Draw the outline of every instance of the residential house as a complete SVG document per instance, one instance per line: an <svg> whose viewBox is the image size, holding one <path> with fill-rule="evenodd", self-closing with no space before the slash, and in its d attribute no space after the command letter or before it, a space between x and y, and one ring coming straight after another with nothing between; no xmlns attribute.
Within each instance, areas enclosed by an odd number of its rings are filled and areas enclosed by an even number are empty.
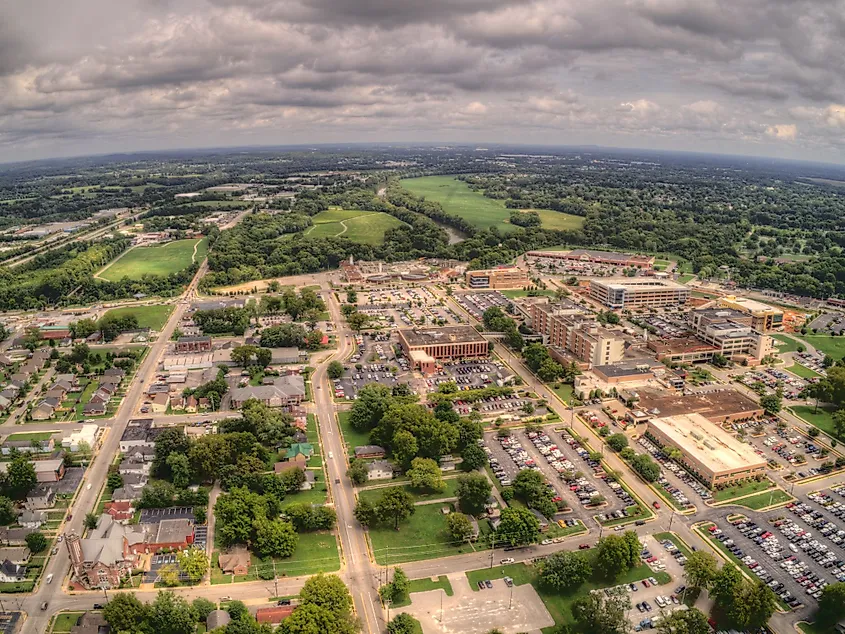
<svg viewBox="0 0 845 634"><path fill-rule="evenodd" d="M15 564L5 559L0 567L0 582L4 582L9 583L22 581L26 578L27 570L25 566Z"/></svg>
<svg viewBox="0 0 845 634"><path fill-rule="evenodd" d="M315 487L316 481L316 475L314 471L310 470L304 470L305 480L300 487L300 491L305 491L310 490Z"/></svg>
<svg viewBox="0 0 845 634"><path fill-rule="evenodd" d="M307 458L302 454L298 454L289 460L278 462L274 464L274 470L277 475L293 469L298 468L305 470L307 466Z"/></svg>
<svg viewBox="0 0 845 634"><path fill-rule="evenodd" d="M292 374L277 377L272 385L250 386L235 388L231 391L231 405L233 409L240 409L247 400L254 399L258 400L270 407L280 407L298 405L305 399L305 389L304 380L301 375Z"/></svg>
<svg viewBox="0 0 845 634"><path fill-rule="evenodd" d="M472 532L470 536L470 540L474 541L478 539L480 535L480 527L478 522L476 518L470 514L467 515L472 527Z"/></svg>
<svg viewBox="0 0 845 634"><path fill-rule="evenodd" d="M230 574L238 576L247 575L251 562L250 552L244 547L235 547L226 552L219 555L218 563L221 570L224 574Z"/></svg>
<svg viewBox="0 0 845 634"><path fill-rule="evenodd" d="M132 449L124 455L124 458L138 462L152 462L155 456L155 448L153 447L140 446Z"/></svg>
<svg viewBox="0 0 845 634"><path fill-rule="evenodd" d="M47 515L46 511L40 510L25 510L18 516L17 520L18 524L24 528L37 529L47 522Z"/></svg>
<svg viewBox="0 0 845 634"><path fill-rule="evenodd" d="M313 455L314 451L313 446L309 443L293 443L286 451L285 456L286 460L290 460L300 455L308 459Z"/></svg>
<svg viewBox="0 0 845 634"><path fill-rule="evenodd" d="M21 453L45 453L52 452L55 446L54 439L51 437L45 440L37 440L34 447L31 439L7 439L0 448L1 455L9 455L15 450Z"/></svg>
<svg viewBox="0 0 845 634"><path fill-rule="evenodd" d="M185 354L207 352L212 352L212 340L210 336L182 336L176 341L175 349L177 354Z"/></svg>
<svg viewBox="0 0 845 634"><path fill-rule="evenodd" d="M22 565L27 563L30 557L31 553L29 548L25 546L20 547L6 547L0 548L0 561L4 561L8 560L14 564Z"/></svg>
<svg viewBox="0 0 845 634"><path fill-rule="evenodd" d="M130 503L140 499L142 495L142 488L127 487L125 486L114 490L112 493L112 500L116 502L128 502Z"/></svg>
<svg viewBox="0 0 845 634"><path fill-rule="evenodd" d="M54 375L54 385L60 383L69 385L68 391L76 391L79 387L79 380L77 375L71 373L62 374Z"/></svg>
<svg viewBox="0 0 845 634"><path fill-rule="evenodd" d="M55 482L60 480L64 477L65 471L64 461L61 459L51 459L49 460L40 460L34 461L34 465L38 482Z"/></svg>
<svg viewBox="0 0 845 634"><path fill-rule="evenodd" d="M49 420L55 415L55 408L44 400L31 411L31 416L32 420Z"/></svg>
<svg viewBox="0 0 845 634"><path fill-rule="evenodd" d="M54 487L47 484L39 484L27 494L26 501L24 505L27 510L40 510L52 508L55 503L56 493Z"/></svg>
<svg viewBox="0 0 845 634"><path fill-rule="evenodd" d="M278 606L258 609L255 616L257 621L260 623L265 623L276 624L280 623L293 612L294 606L289 605L287 606Z"/></svg>
<svg viewBox="0 0 845 634"><path fill-rule="evenodd" d="M44 394L46 398L56 399L59 401L65 400L67 395L67 391L60 386L54 386Z"/></svg>
<svg viewBox="0 0 845 634"><path fill-rule="evenodd" d="M149 476L151 465L142 459L138 461L134 459L125 459L119 464L118 473L122 475L131 474L135 474L143 476Z"/></svg>
<svg viewBox="0 0 845 634"><path fill-rule="evenodd" d="M4 390L3 392L0 392L0 411L4 411L8 409L13 403L13 399L6 395Z"/></svg>
<svg viewBox="0 0 845 634"><path fill-rule="evenodd" d="M33 530L28 528L11 526L9 527L0 527L0 544L9 545L20 545L25 544L26 536L30 534Z"/></svg>
<svg viewBox="0 0 845 634"><path fill-rule="evenodd" d="M394 474L392 463L386 460L376 460L371 462L367 463L368 476L368 480L383 480L392 479Z"/></svg>
<svg viewBox="0 0 845 634"><path fill-rule="evenodd" d="M355 447L354 452L355 458L384 458L386 454L386 451L383 447L375 445L364 445L362 446Z"/></svg>
<svg viewBox="0 0 845 634"><path fill-rule="evenodd" d="M79 617L76 625L71 627L70 634L112 634L112 629L101 612L86 612Z"/></svg>
<svg viewBox="0 0 845 634"><path fill-rule="evenodd" d="M8 367L9 366L14 365L15 362L8 356L5 354L0 354L0 365Z"/></svg>
<svg viewBox="0 0 845 634"><path fill-rule="evenodd" d="M104 513L110 516L114 520L118 522L125 522L130 520L133 518L135 510L130 501L116 501L112 500L104 505Z"/></svg>
<svg viewBox="0 0 845 634"><path fill-rule="evenodd" d="M220 609L216 609L209 613L206 622L207 631L212 631L218 628L224 628L231 621L231 617L227 611Z"/></svg>
<svg viewBox="0 0 845 634"><path fill-rule="evenodd" d="M30 375L26 373L20 371L11 375L10 380L20 385L26 384L30 380Z"/></svg>
<svg viewBox="0 0 845 634"><path fill-rule="evenodd" d="M100 402L90 402L83 406L83 414L86 416L101 416L106 414L107 408L106 403Z"/></svg>
<svg viewBox="0 0 845 634"><path fill-rule="evenodd" d="M40 370L43 364L32 361L28 361L19 367L18 372L26 374L31 377L37 374Z"/></svg>
<svg viewBox="0 0 845 634"><path fill-rule="evenodd" d="M154 413L166 413L167 410L170 404L170 399L169 394L165 393L158 393L153 397L150 405L151 409Z"/></svg>
<svg viewBox="0 0 845 634"><path fill-rule="evenodd" d="M103 372L103 377L111 377L116 378L118 383L124 378L126 373L123 369L115 367L107 369Z"/></svg>

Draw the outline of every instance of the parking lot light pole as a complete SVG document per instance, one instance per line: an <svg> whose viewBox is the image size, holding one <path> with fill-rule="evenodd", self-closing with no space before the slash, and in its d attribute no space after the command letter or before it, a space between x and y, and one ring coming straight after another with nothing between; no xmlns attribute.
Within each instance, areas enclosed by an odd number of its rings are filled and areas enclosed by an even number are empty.
<svg viewBox="0 0 845 634"><path fill-rule="evenodd" d="M668 530L671 531L673 521L675 514L675 512L673 508L670 517L670 521L669 525Z"/></svg>

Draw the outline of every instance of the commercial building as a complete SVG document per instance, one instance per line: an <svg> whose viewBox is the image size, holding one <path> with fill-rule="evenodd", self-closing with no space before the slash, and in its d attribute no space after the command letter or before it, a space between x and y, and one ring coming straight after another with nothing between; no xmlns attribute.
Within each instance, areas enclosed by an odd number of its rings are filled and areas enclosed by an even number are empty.
<svg viewBox="0 0 845 634"><path fill-rule="evenodd" d="M180 354L210 352L212 349L212 341L210 336L183 336L178 339L176 343L176 352Z"/></svg>
<svg viewBox="0 0 845 634"><path fill-rule="evenodd" d="M766 356L774 352L774 343L770 336L762 334L751 325L752 317L742 312L731 309L715 309L711 308L693 311L690 315L694 333L703 341L718 348L719 353L728 358L733 359L744 357L759 361Z"/></svg>
<svg viewBox="0 0 845 634"><path fill-rule="evenodd" d="M492 269L469 271L466 274L466 281L469 287L475 289L520 289L528 286L531 282L526 272L514 266L501 266Z"/></svg>
<svg viewBox="0 0 845 634"><path fill-rule="evenodd" d="M592 316L585 315L579 310L567 307L559 308L551 304L533 304L532 309L532 322L535 332L544 336L544 340L553 348L560 348L570 353L579 359L591 365L610 365L622 359L625 349L625 341L619 334L598 324Z"/></svg>
<svg viewBox="0 0 845 634"><path fill-rule="evenodd" d="M720 307L734 310L751 317L751 321L750 326L757 331L763 333L782 328L783 324L784 312L778 308L773 307L755 300L730 295L718 299L718 303Z"/></svg>
<svg viewBox="0 0 845 634"><path fill-rule="evenodd" d="M717 423L748 420L763 416L764 410L758 403L730 387L720 386L709 390L690 394L684 394L672 391L645 388L636 390L637 408L646 411L654 417L670 417L694 413L700 414L709 420Z"/></svg>
<svg viewBox="0 0 845 634"><path fill-rule="evenodd" d="M412 367L430 375L434 372L436 361L441 360L450 360L470 358L486 358L489 354L489 343L481 334L472 327L467 325L422 329L399 329L399 342L405 353L411 361Z"/></svg>
<svg viewBox="0 0 845 634"><path fill-rule="evenodd" d="M667 279L647 278L621 278L594 279L590 281L590 296L595 300L612 309L629 309L647 307L673 307L686 305L690 296L690 290L685 286Z"/></svg>
<svg viewBox="0 0 845 634"><path fill-rule="evenodd" d="M665 418L652 419L648 424L647 435L653 440L663 447L674 447L682 452L681 463L710 489L763 475L767 466L765 458L757 455L751 446L742 443L718 426L710 422L702 415L693 413Z"/></svg>
<svg viewBox="0 0 845 634"><path fill-rule="evenodd" d="M303 376L295 374L277 377L271 385L250 386L235 388L231 391L231 408L236 409L241 408L245 402L251 399L257 400L271 407L280 407L296 405L302 402L306 398L305 386Z"/></svg>
<svg viewBox="0 0 845 634"><path fill-rule="evenodd" d="M530 251L526 255L532 257L538 257L554 259L587 262L598 264L645 269L651 269L654 264L655 258L651 256L581 249L577 249L568 252L560 251Z"/></svg>

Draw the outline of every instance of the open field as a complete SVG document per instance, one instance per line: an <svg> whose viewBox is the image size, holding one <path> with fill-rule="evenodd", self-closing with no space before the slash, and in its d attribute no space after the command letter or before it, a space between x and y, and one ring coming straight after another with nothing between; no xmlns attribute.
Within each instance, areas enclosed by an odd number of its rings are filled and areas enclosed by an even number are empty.
<svg viewBox="0 0 845 634"><path fill-rule="evenodd" d="M161 330L166 323L173 309L173 305L167 304L161 304L157 305L149 305L129 306L110 309L106 312L105 316L116 317L123 317L130 314L134 314L138 320L138 326L141 328L149 328L153 330Z"/></svg>
<svg viewBox="0 0 845 634"><path fill-rule="evenodd" d="M454 591L450 582L445 575L440 575L435 582L432 578L426 578L411 580L407 597L403 600L393 603L391 607L393 609L403 607L411 604L410 594L415 593L441 589L445 592L446 596L453 596Z"/></svg>
<svg viewBox="0 0 845 634"><path fill-rule="evenodd" d="M822 353L830 356L837 360L841 359L845 354L845 337L832 336L828 335L802 335L799 337Z"/></svg>
<svg viewBox="0 0 845 634"><path fill-rule="evenodd" d="M8 441L46 441L53 435L52 432L20 432L11 434L5 439Z"/></svg>
<svg viewBox="0 0 845 634"><path fill-rule="evenodd" d="M444 481L446 485L445 489L441 492L421 492L407 484L400 487L412 496L414 503L424 502L439 499L452 498L456 497L458 478L451 478ZM369 501L375 503L388 488L363 489L359 493L359 499L364 499ZM380 484L379 481L373 484Z"/></svg>
<svg viewBox="0 0 845 634"><path fill-rule="evenodd" d="M824 431L830 435L834 435L834 428L832 415L836 408L829 406L820 405L817 409L813 406L801 405L799 406L794 406L790 408L795 415Z"/></svg>
<svg viewBox="0 0 845 634"><path fill-rule="evenodd" d="M556 293L554 290L542 289L533 291L521 290L504 290L500 291L506 298L513 299L534 296L538 297L543 296L550 297L554 297Z"/></svg>
<svg viewBox="0 0 845 634"><path fill-rule="evenodd" d="M802 365L798 364L794 364L786 370L802 378L808 379L819 378L821 375L810 369Z"/></svg>
<svg viewBox="0 0 845 634"><path fill-rule="evenodd" d="M799 342L792 337L780 334L772 334L771 336L776 340L776 351L779 353L795 352L798 350Z"/></svg>
<svg viewBox="0 0 845 634"><path fill-rule="evenodd" d="M345 442L347 446L349 455L353 455L355 447L369 444L369 433L365 432L359 432L353 429L349 423L350 411L342 411L337 414L341 431Z"/></svg>
<svg viewBox="0 0 845 634"><path fill-rule="evenodd" d="M367 244L381 244L384 240L384 235L387 230L401 226L402 222L386 213L355 210L330 209L319 213L312 218L314 225L304 231L304 235L314 238L323 237L344 237L356 242Z"/></svg>
<svg viewBox="0 0 845 634"><path fill-rule="evenodd" d="M414 195L424 197L428 200L439 202L446 212L465 219L477 227L483 229L495 226L501 231L508 232L518 228L508 222L512 210L505 208L503 201L484 197L482 193L471 190L468 185L452 176L432 176L401 180L400 184ZM552 229L575 229L583 226L584 218L550 210L531 210L537 212L540 216L543 228Z"/></svg>
<svg viewBox="0 0 845 634"><path fill-rule="evenodd" d="M139 279L144 275L155 275L164 276L181 271L189 267L194 261L194 252L196 246L196 257L198 262L204 258L207 251L207 239L178 240L163 245L150 247L140 247L130 250L100 273L99 277L111 281L118 281L126 277L133 279Z"/></svg>

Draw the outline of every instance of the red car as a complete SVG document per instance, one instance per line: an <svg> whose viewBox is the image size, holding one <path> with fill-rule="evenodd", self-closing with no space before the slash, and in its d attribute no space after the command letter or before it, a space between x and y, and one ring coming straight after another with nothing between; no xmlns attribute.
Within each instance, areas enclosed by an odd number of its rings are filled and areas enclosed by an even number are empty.
<svg viewBox="0 0 845 634"><path fill-rule="evenodd" d="M592 548L590 544L580 544L579 547L580 550L584 550Z"/></svg>
<svg viewBox="0 0 845 634"><path fill-rule="evenodd" d="M653 503L653 507L656 509L660 509L661 507L660 503L656 501L654 502Z"/></svg>

